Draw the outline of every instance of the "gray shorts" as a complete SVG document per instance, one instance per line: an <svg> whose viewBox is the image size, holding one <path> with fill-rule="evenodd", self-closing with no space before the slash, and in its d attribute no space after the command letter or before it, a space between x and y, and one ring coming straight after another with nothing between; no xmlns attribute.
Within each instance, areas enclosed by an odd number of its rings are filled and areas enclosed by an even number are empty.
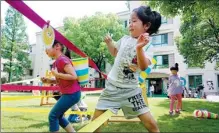
<svg viewBox="0 0 219 133"><path fill-rule="evenodd" d="M106 87L102 92L98 101L96 108L98 110L110 110L115 114L117 114L120 108L123 112L126 119L131 119L136 117L142 114L146 113L150 111L148 107L146 105L144 101L144 99L142 95L142 89L140 88L131 88L133 89L127 88L121 88L117 87L112 84L108 82L106 82Z"/></svg>

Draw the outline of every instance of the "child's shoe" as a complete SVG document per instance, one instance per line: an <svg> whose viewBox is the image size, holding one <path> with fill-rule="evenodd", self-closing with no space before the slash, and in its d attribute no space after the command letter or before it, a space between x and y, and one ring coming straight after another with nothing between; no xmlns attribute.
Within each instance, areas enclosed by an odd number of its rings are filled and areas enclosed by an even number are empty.
<svg viewBox="0 0 219 133"><path fill-rule="evenodd" d="M177 114L180 114L180 110L175 110L176 115Z"/></svg>
<svg viewBox="0 0 219 133"><path fill-rule="evenodd" d="M174 115L174 112L173 111L169 111L169 115L172 116Z"/></svg>

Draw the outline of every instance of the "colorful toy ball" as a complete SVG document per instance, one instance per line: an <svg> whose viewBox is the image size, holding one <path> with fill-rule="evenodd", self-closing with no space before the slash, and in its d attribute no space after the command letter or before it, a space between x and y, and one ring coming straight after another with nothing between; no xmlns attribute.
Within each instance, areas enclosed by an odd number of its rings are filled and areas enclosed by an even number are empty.
<svg viewBox="0 0 219 133"><path fill-rule="evenodd" d="M193 116L199 118L203 117L203 112L200 110L196 110L193 112Z"/></svg>
<svg viewBox="0 0 219 133"><path fill-rule="evenodd" d="M209 112L205 110L204 112L203 110L204 118L208 118L208 116Z"/></svg>
<svg viewBox="0 0 219 133"><path fill-rule="evenodd" d="M218 119L218 114L213 113L206 110L194 110L193 115L194 117L199 118L203 118L214 119Z"/></svg>

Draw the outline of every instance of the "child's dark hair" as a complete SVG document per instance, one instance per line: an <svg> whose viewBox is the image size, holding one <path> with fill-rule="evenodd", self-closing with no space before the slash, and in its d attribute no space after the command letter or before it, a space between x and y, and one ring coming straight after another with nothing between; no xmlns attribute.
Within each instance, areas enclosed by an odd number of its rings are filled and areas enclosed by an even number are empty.
<svg viewBox="0 0 219 133"><path fill-rule="evenodd" d="M55 40L52 46L53 47L57 45L58 44L62 47L61 50L61 52L64 52L65 46L59 42L60 41ZM71 59L71 54L70 50L66 47L65 56L66 56Z"/></svg>
<svg viewBox="0 0 219 133"><path fill-rule="evenodd" d="M147 34L148 32L150 36L151 35L154 33L157 33L158 30L161 25L161 16L158 12L154 11L153 12L149 6L141 6L139 7L134 9L133 12L135 12L140 20L141 20L143 24L146 24L150 22L151 24L148 30L147 29Z"/></svg>
<svg viewBox="0 0 219 133"><path fill-rule="evenodd" d="M169 69L172 70L176 70L178 72L179 71L178 64L179 63L175 63L175 66L173 66Z"/></svg>

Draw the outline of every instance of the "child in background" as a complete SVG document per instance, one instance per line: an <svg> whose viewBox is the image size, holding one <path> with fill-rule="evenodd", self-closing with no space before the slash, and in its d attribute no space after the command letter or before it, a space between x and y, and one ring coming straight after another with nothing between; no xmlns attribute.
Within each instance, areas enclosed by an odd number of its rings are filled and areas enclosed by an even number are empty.
<svg viewBox="0 0 219 133"><path fill-rule="evenodd" d="M181 84L180 78L177 73L178 73L179 68L178 67L178 63L175 63L175 66L171 67L170 70L172 74L169 78L169 85L168 94L170 98L170 108L169 113L170 115L174 115L174 114L173 110L175 101L176 100L178 101L176 107L175 113L181 114L180 113L180 112L182 105L182 98L183 88Z"/></svg>

